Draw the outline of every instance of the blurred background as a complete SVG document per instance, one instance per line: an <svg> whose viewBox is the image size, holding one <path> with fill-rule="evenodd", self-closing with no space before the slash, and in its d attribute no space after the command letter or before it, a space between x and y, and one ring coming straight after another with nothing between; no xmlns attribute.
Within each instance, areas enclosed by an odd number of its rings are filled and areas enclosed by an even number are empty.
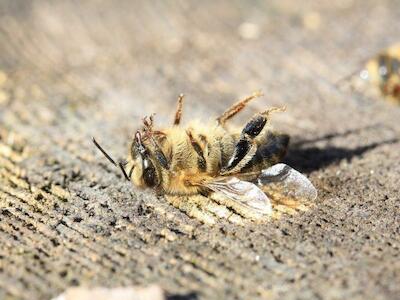
<svg viewBox="0 0 400 300"><path fill-rule="evenodd" d="M400 39L400 4L399 0L277 1L44 1L1 0L0 5L0 201L1 206L0 299L49 299L69 286L82 285L112 286L156 283L172 294L203 298L352 298L356 296L395 298L399 291L393 282L397 261L394 254L396 217L399 172L399 108L376 97L367 97L363 89L353 89L336 83L361 69L368 59ZM286 105L287 113L274 115L275 128L290 133L293 143L286 162L310 177L320 191L319 208L306 214L285 218L270 225L236 228L224 223L218 228L206 228L150 194L137 192L120 179L119 171L108 165L90 142L93 135L114 157L124 157L130 138L144 116L156 112L156 125L170 125L178 94L186 94L183 120L215 118L233 102L260 89L266 96L253 102L234 122L239 126L257 111L273 106Z"/></svg>
<svg viewBox="0 0 400 300"><path fill-rule="evenodd" d="M211 103L216 114L222 111L233 101L260 88L266 95L259 106L282 104L290 105L292 115L287 122L301 130L316 128L309 121L318 118L326 120L325 113L332 113L324 92L330 89L338 90L335 82L361 68L364 62L378 51L396 42L399 23L394 21L399 17L398 1L340 1L254 1L204 2L200 5L194 1L157 1L150 3L143 1L119 1L115 3L104 1L63 1L55 3L50 1L1 1L1 54L2 78L8 78L7 85L2 87L1 105L29 105L29 118L43 116L50 123L60 121L73 122L69 117L64 120L61 114L78 111L82 118L87 118L85 110L96 104L96 114L89 113L94 123L98 117L105 123L114 123L113 116L119 120L117 125L124 134L131 132L136 120L146 114L157 112L160 119L166 118L179 93L187 94L187 112L195 111L199 115L210 115L206 103ZM307 110L297 106L299 102L309 104ZM52 103L42 103L50 96ZM91 133L96 127L88 127Z"/></svg>

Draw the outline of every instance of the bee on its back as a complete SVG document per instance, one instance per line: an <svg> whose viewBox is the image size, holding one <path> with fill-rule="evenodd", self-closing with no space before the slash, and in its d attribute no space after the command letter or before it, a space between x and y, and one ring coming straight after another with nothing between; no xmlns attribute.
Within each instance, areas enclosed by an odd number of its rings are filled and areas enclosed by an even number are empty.
<svg viewBox="0 0 400 300"><path fill-rule="evenodd" d="M185 127L180 124L182 114L183 94L179 97L173 125L167 128L155 129L153 116L143 118L143 127L136 132L131 144L127 162L118 164L122 170L125 177L138 187L143 188L148 187L154 190L160 195L165 195L177 208L187 207L191 200L186 197L201 196L205 199L208 197L225 206L229 206L235 211L244 216L253 219L261 219L271 213L271 204L268 198L254 182L263 177L263 172L280 161L286 153L290 136L273 131L269 123L269 118L271 113L285 110L281 108L273 108L257 114L247 122L243 129L229 129L225 123L244 108L249 101L261 95L260 93L255 93L233 105L212 123L203 124L197 121L192 121ZM316 198L316 192L312 185L310 190L309 181L301 174L287 166L283 171L280 182L286 180L288 174L296 172L302 176L292 177L299 186L307 186L310 193L309 198ZM95 141L96 145L113 164L117 165L103 149ZM263 181L259 181L260 187L272 179L265 175ZM193 205L198 206L210 205L207 199Z"/></svg>

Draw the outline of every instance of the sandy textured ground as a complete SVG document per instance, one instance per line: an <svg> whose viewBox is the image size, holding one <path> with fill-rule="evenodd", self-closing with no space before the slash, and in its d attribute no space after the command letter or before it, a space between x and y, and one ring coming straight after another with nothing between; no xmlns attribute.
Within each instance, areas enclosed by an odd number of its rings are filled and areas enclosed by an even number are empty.
<svg viewBox="0 0 400 300"><path fill-rule="evenodd" d="M194 1L167 2L99 1L1 1L0 9L0 299L51 299L69 286L84 285L113 287L157 283L176 299L400 299L399 225L400 137L400 108L364 91L335 83L360 68L363 61L381 49L397 41L400 30L400 1L274 1L234 2ZM275 127L291 134L293 143L286 162L308 175L321 193L314 209L262 225L235 226L223 221L212 227L201 224L149 193L136 191L94 148L90 140L93 135L115 156L125 156L127 145L142 116L155 112L159 124L170 122L177 95L183 91L187 96L184 119L207 118L222 112L233 101L260 88L266 94L234 121L240 125L256 111L272 105L287 105L287 112L275 117Z"/></svg>

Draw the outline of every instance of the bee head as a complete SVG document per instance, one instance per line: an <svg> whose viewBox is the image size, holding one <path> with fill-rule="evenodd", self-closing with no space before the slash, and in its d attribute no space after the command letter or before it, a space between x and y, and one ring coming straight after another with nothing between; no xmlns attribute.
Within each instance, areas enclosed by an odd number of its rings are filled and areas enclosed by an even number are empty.
<svg viewBox="0 0 400 300"><path fill-rule="evenodd" d="M128 163L128 170L127 174L130 179L136 186L141 187L148 187L153 188L160 184L158 173L154 163L153 153L151 144L145 142L149 140L144 141L142 137L142 133L139 131L137 131L134 138L130 148L130 160Z"/></svg>

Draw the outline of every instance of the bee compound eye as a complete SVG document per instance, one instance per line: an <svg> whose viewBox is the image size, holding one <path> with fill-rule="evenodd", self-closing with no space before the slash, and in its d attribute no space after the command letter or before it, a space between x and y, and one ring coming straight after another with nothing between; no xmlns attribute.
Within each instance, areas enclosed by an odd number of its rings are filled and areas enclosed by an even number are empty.
<svg viewBox="0 0 400 300"><path fill-rule="evenodd" d="M151 161L147 159L145 159L143 163L144 166L147 166L143 168L143 179L145 183L148 187L153 187L157 185L158 184L158 180L157 176L156 171Z"/></svg>

